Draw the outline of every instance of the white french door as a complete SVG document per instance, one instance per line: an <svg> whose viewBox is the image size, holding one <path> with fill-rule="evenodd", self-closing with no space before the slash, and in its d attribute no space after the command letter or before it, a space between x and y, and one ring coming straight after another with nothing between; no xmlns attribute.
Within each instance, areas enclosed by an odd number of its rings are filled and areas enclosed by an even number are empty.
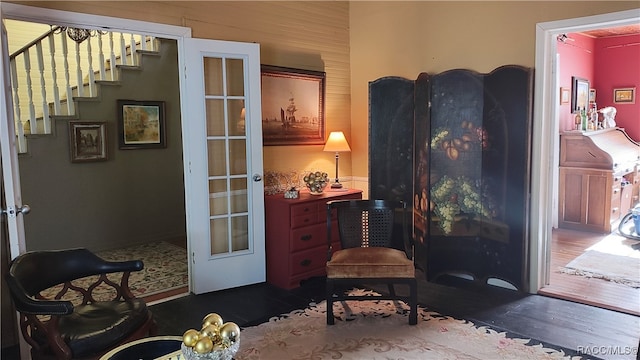
<svg viewBox="0 0 640 360"><path fill-rule="evenodd" d="M262 282L266 280L265 259L264 214L260 83L259 44L193 39L184 39L185 64L187 69L186 88L187 97L182 98L190 116L182 119L187 177L187 227L192 265L192 290L195 294Z"/></svg>
<svg viewBox="0 0 640 360"><path fill-rule="evenodd" d="M262 175L262 141L261 122L259 45L199 39L192 39L188 28L146 22L32 7L0 2L0 18L7 14L13 17L50 23L81 24L144 33L178 40L181 84L181 119L183 126L183 139L187 232L189 252L189 273L191 292L200 293L265 281L264 206ZM5 90L2 95L0 141L2 151L3 189L7 204L12 258L25 251L25 245L18 165L8 83L9 56L5 48L1 62L2 67L1 80Z"/></svg>
<svg viewBox="0 0 640 360"><path fill-rule="evenodd" d="M25 237L23 217L28 211L28 207L23 206L21 197L17 150L15 132L13 117L13 107L11 97L11 88L8 62L9 58L6 29L3 22L0 42L1 46L0 61L0 80L3 90L0 96L0 145L2 184L0 188L4 193L5 200L2 204L3 220L6 218L10 244L11 259L25 251Z"/></svg>

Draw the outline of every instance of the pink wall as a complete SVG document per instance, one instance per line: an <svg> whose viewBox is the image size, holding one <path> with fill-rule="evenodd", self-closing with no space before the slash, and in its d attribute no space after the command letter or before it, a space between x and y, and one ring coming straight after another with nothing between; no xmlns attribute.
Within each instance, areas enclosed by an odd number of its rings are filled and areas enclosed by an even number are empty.
<svg viewBox="0 0 640 360"><path fill-rule="evenodd" d="M613 106L617 109L616 121L617 126L625 128L630 137L640 142L640 98L637 93L640 89L640 35L630 35L597 39L595 47L595 80L596 98L598 107ZM636 87L636 98L634 104L613 104L613 88Z"/></svg>
<svg viewBox="0 0 640 360"><path fill-rule="evenodd" d="M559 79L560 87L571 89L571 77L576 76L589 80L591 88L596 89L596 101L598 109L608 106L614 106L617 111L616 120L617 126L623 127L634 140L640 141L640 98L637 93L635 104L613 104L613 89L623 87L635 87L638 92L640 88L640 35L611 37L595 39L572 33L568 35L571 40L558 44L558 53L560 58ZM559 131L573 130L574 126L574 116L571 112L571 103L560 105L559 118Z"/></svg>
<svg viewBox="0 0 640 360"><path fill-rule="evenodd" d="M577 34L567 34L569 38L563 43L558 41L559 66L559 87L569 89L571 94L572 82L572 76L580 77L589 81L592 88L594 85L594 53L595 39ZM571 99L568 104L560 104L559 118L559 131L574 130L574 114L571 113Z"/></svg>

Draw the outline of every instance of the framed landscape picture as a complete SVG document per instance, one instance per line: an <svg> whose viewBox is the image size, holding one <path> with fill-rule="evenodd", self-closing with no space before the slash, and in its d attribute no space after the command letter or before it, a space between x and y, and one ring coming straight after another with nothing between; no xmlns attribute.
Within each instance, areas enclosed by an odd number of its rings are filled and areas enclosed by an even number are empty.
<svg viewBox="0 0 640 360"><path fill-rule="evenodd" d="M614 103L619 104L634 104L635 102L635 87L630 87L626 88L618 88L614 89Z"/></svg>
<svg viewBox="0 0 640 360"><path fill-rule="evenodd" d="M83 122L71 121L69 123L70 149L71 161L75 163L83 162L107 161L107 146L106 123L102 122Z"/></svg>
<svg viewBox="0 0 640 360"><path fill-rule="evenodd" d="M149 101L117 100L118 112L118 141L120 149L136 149L159 148L166 148L166 142L165 103L162 101Z"/></svg>
<svg viewBox="0 0 640 360"><path fill-rule="evenodd" d="M324 110L325 82L325 73L323 72L262 65L261 70L262 100L262 117L263 145L303 145L324 144L325 125Z"/></svg>

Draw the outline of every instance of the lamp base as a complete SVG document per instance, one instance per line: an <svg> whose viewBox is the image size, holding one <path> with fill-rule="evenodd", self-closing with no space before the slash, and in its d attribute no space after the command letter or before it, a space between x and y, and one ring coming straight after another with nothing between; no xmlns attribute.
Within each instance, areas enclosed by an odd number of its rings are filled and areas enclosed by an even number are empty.
<svg viewBox="0 0 640 360"><path fill-rule="evenodd" d="M343 185L341 183L337 182L333 183L331 185L332 190L333 189L339 189L343 187Z"/></svg>

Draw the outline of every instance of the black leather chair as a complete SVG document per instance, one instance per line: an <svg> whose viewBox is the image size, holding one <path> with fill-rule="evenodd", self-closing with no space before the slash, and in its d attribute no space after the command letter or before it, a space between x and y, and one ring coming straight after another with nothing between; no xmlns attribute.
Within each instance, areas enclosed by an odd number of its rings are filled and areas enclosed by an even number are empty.
<svg viewBox="0 0 640 360"><path fill-rule="evenodd" d="M144 300L135 297L130 290L128 284L130 273L144 269L140 260L119 262L105 261L86 249L79 249L28 252L16 257L11 263L6 279L14 305L19 314L21 332L31 348L32 359L95 359L119 345L157 333L157 326ZM95 300L93 292L97 287L113 289L113 298ZM85 288L71 281L99 274L97 280ZM64 286L51 298L46 298L40 292L60 284ZM76 305L68 300L62 300L64 295L76 291L80 299ZM105 274L123 273L119 282L111 280Z"/></svg>
<svg viewBox="0 0 640 360"><path fill-rule="evenodd" d="M386 299L387 300L404 300L409 306L409 324L413 325L417 324L417 283L413 259L413 243L408 237L406 214L406 203L380 200L337 200L327 202L327 233L329 249L326 271L327 275L327 324L334 325L333 303L337 301ZM373 296L357 296L341 293L335 293L336 285L348 285L379 284L388 284L389 295ZM336 211L341 249L336 251L332 249L332 225ZM409 286L409 296L401 296L395 292L394 284L404 284Z"/></svg>

